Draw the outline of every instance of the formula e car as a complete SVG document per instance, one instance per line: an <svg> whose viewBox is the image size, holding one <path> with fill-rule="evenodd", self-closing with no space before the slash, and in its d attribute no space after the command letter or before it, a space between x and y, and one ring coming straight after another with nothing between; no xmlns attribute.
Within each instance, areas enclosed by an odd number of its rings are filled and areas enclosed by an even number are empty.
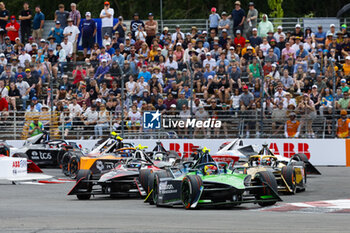
<svg viewBox="0 0 350 233"><path fill-rule="evenodd" d="M17 157L23 157L27 158L32 161L36 164L40 166L60 166L62 165L61 161L64 154L68 152L73 153L80 153L81 151L80 147L76 143L63 140L50 140L47 133L43 133L38 135L31 137L26 140L24 144L21 148L17 148L9 147L9 153L10 157L16 156Z"/></svg>
<svg viewBox="0 0 350 233"><path fill-rule="evenodd" d="M272 173L268 171L262 171L257 173L258 179L252 180L250 175L230 172L227 168L228 164L224 162L217 163L209 154L205 147L203 153L199 155L200 157L195 163L192 168L187 171L178 170L175 172L170 168L159 172L155 172L153 189L149 196L152 196L154 203L158 206L170 206L181 205L187 209L197 208L203 206L236 206L245 203L257 203L261 206L267 206L272 205L281 200L277 192L277 183Z"/></svg>
<svg viewBox="0 0 350 233"><path fill-rule="evenodd" d="M62 169L64 174L72 178L76 178L78 174L79 170L90 170L94 174L100 174L106 171L113 169L119 162L127 157L130 157L135 149L133 144L129 143L123 143L123 139L116 134L113 134L111 137L104 141L99 143L92 151L86 154L82 154L73 153L69 152L64 155L62 159Z"/></svg>
<svg viewBox="0 0 350 233"><path fill-rule="evenodd" d="M146 195L138 179L140 171L143 169L160 170L162 166L171 166L175 159L176 158L171 159L171 154L167 159L169 161L152 161L150 157L146 154L145 150L147 147L138 146L136 147L132 157L127 159L125 163L122 161L113 169L98 176L91 171L86 169L80 170L77 176L77 183L67 195L76 195L79 200L83 200L90 199L91 195L109 195L113 197L120 195L132 195L139 194L142 196ZM158 167L153 163L157 162Z"/></svg>
<svg viewBox="0 0 350 233"><path fill-rule="evenodd" d="M260 155L264 154L267 155L271 155L277 158L280 163L284 163L285 165L289 164L293 162L303 162L306 170L307 174L321 175L317 168L312 165L305 154L299 153L301 154L295 154L290 158L285 157L280 155L276 155L263 144L263 148L257 145L243 145L243 140L239 139L236 139L231 142L227 142L223 143L218 152L217 152L212 156L216 161L220 161L229 163L233 162L237 165L237 162L244 163L248 162L250 156L259 154Z"/></svg>

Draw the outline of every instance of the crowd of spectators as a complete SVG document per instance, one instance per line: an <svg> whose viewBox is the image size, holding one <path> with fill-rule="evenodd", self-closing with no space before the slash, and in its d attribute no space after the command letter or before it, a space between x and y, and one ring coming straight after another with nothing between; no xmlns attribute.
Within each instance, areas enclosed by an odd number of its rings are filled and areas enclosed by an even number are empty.
<svg viewBox="0 0 350 233"><path fill-rule="evenodd" d="M350 40L346 25L341 25L341 31L335 31L336 26L332 24L329 31L324 31L321 24L315 32L298 24L293 31L284 31L282 26L271 23L265 13L258 22L258 11L251 1L246 12L238 0L230 14L224 11L219 14L214 6L209 14L209 31L200 31L194 25L189 32L183 32L179 24L173 33L168 27L160 28L152 13L148 13L148 20L143 21L136 12L128 29L122 16L118 16L118 23L114 25L112 19L117 17L107 1L99 16L102 20L102 44L95 43L97 27L89 12L80 13L72 2L70 12L61 3L55 13L55 27L50 29L49 38L42 38L45 24L45 16L39 5L32 11L28 3L24 3L20 16L6 10L4 2L0 2L0 102L1 118L6 119L11 111L39 112L51 105L60 116L61 130L67 136L72 126L89 128L97 138L111 127L116 130L121 129L121 92L125 89L124 110L126 129L142 131L142 112L157 109L165 115L179 114L184 119L192 112L197 119L215 118L225 120L262 111L264 118L272 121L271 134L281 134L287 137L314 137L313 122L316 117L322 116L328 121L327 134L331 134L332 110L348 110L350 106ZM219 132L211 132L215 137L223 133L226 137L230 126L227 122ZM80 36L84 52L78 56L77 43ZM203 129L196 129L195 134L207 134ZM255 124L248 124L247 137ZM54 90L48 87L51 80L54 84ZM333 92L333 75L337 92ZM187 134L189 129L184 129L183 134Z"/></svg>

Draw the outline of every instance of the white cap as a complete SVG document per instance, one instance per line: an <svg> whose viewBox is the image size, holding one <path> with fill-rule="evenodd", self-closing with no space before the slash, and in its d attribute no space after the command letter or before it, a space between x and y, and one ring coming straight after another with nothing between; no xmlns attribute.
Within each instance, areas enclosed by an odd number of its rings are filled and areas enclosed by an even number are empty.
<svg viewBox="0 0 350 233"><path fill-rule="evenodd" d="M208 34L207 31L203 31L202 34Z"/></svg>
<svg viewBox="0 0 350 233"><path fill-rule="evenodd" d="M236 34L241 34L241 31L240 30L236 30Z"/></svg>
<svg viewBox="0 0 350 233"><path fill-rule="evenodd" d="M234 50L234 47L232 46L231 45L230 50Z"/></svg>
<svg viewBox="0 0 350 233"><path fill-rule="evenodd" d="M215 40L219 40L219 37L215 36L214 39Z"/></svg>
<svg viewBox="0 0 350 233"><path fill-rule="evenodd" d="M350 60L350 56L346 56L345 58L346 60Z"/></svg>
<svg viewBox="0 0 350 233"><path fill-rule="evenodd" d="M18 37L16 37L15 40L20 40L20 38Z"/></svg>
<svg viewBox="0 0 350 233"><path fill-rule="evenodd" d="M346 82L346 79L341 79L341 82L344 83Z"/></svg>
<svg viewBox="0 0 350 233"><path fill-rule="evenodd" d="M210 56L211 55L209 51L208 53L207 51L206 56Z"/></svg>
<svg viewBox="0 0 350 233"><path fill-rule="evenodd" d="M283 29L282 26L278 26L277 29L281 29L282 30Z"/></svg>
<svg viewBox="0 0 350 233"><path fill-rule="evenodd" d="M46 42L45 39L41 39L40 42Z"/></svg>
<svg viewBox="0 0 350 233"><path fill-rule="evenodd" d="M223 28L225 29L222 29L222 32L227 32L227 29Z"/></svg>
<svg viewBox="0 0 350 233"><path fill-rule="evenodd" d="M253 28L252 31L257 31L257 28Z"/></svg>
<svg viewBox="0 0 350 233"><path fill-rule="evenodd" d="M209 74L208 79L213 79L213 77L214 76L210 75Z"/></svg>
<svg viewBox="0 0 350 233"><path fill-rule="evenodd" d="M170 108L171 107L172 108L176 108L176 105L175 104L171 104Z"/></svg>
<svg viewBox="0 0 350 233"><path fill-rule="evenodd" d="M106 59L102 59L101 62L107 62L107 60Z"/></svg>
<svg viewBox="0 0 350 233"><path fill-rule="evenodd" d="M270 66L276 67L278 66L274 63Z"/></svg>
<svg viewBox="0 0 350 233"><path fill-rule="evenodd" d="M317 85L313 85L312 88L317 88Z"/></svg>
<svg viewBox="0 0 350 233"><path fill-rule="evenodd" d="M110 43L108 42L107 41L106 46L110 46Z"/></svg>
<svg viewBox="0 0 350 233"><path fill-rule="evenodd" d="M254 48L251 46L247 46L247 50L250 49L252 50Z"/></svg>
<svg viewBox="0 0 350 233"><path fill-rule="evenodd" d="M316 70L313 69L309 72L312 73L316 73Z"/></svg>
<svg viewBox="0 0 350 233"><path fill-rule="evenodd" d="M102 102L101 99L96 99L96 104L97 102L101 103Z"/></svg>
<svg viewBox="0 0 350 233"><path fill-rule="evenodd" d="M295 27L296 28L301 28L300 24L296 24Z"/></svg>
<svg viewBox="0 0 350 233"><path fill-rule="evenodd" d="M299 46L303 46L303 42L301 42L300 41Z"/></svg>
<svg viewBox="0 0 350 233"><path fill-rule="evenodd" d="M176 45L177 46L181 46L181 43L178 42Z"/></svg>
<svg viewBox="0 0 350 233"><path fill-rule="evenodd" d="M0 53L0 57L5 57L4 53Z"/></svg>
<svg viewBox="0 0 350 233"><path fill-rule="evenodd" d="M87 16L91 16L91 12L86 12L85 15Z"/></svg>
<svg viewBox="0 0 350 233"><path fill-rule="evenodd" d="M335 27L335 24L330 24L330 27Z"/></svg>

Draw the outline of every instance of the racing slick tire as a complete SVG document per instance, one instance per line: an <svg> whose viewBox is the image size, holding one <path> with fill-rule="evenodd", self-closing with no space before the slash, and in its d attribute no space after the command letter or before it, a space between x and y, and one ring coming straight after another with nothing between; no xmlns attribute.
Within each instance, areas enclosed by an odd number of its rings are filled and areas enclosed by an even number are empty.
<svg viewBox="0 0 350 233"><path fill-rule="evenodd" d="M159 171L154 173L154 177L153 190L152 195L153 203L157 205L158 207L159 203L158 200L159 194L159 190L160 178L164 178L169 177L168 173L165 171Z"/></svg>
<svg viewBox="0 0 350 233"><path fill-rule="evenodd" d="M68 169L70 159L72 156L71 152L66 152L62 157L61 161L60 162L60 163L62 167L62 173L67 176L70 176L69 169L69 167Z"/></svg>
<svg viewBox="0 0 350 233"><path fill-rule="evenodd" d="M302 187L297 187L297 192L301 192L306 190L305 185L306 187L307 179L307 174L306 170L305 163L301 161L296 161L298 162L294 162L293 165L294 166L302 166L304 169L304 175L303 180L304 186Z"/></svg>
<svg viewBox="0 0 350 233"><path fill-rule="evenodd" d="M290 166L286 166L282 167L281 172L281 177L282 175L284 179L291 190L290 194L295 194L296 192L295 176L294 167L289 165Z"/></svg>
<svg viewBox="0 0 350 233"><path fill-rule="evenodd" d="M152 169L141 169L139 175L139 181L142 187L147 194L148 194L148 179L151 173L153 172Z"/></svg>
<svg viewBox="0 0 350 233"><path fill-rule="evenodd" d="M200 191L202 184L203 186L203 182L200 176L196 175L188 175L183 178L181 186L181 200L183 205L185 209L190 209L192 204L193 204L200 194L201 190Z"/></svg>
<svg viewBox="0 0 350 233"><path fill-rule="evenodd" d="M150 192L153 192L154 182L155 173L153 172L152 171L149 175L147 181L148 179L147 183L148 182L146 191L149 196ZM154 204L152 196L150 196L148 200L150 205L153 205Z"/></svg>
<svg viewBox="0 0 350 233"><path fill-rule="evenodd" d="M10 155L10 149L7 145L3 144L0 144L0 155L3 155L9 157Z"/></svg>
<svg viewBox="0 0 350 233"><path fill-rule="evenodd" d="M91 197L92 184L90 183L80 183L79 186L80 184L79 188L84 189L86 189L89 194L77 194L77 198L80 200L89 200ZM91 172L90 170L82 169L83 170L79 170L79 171L76 178L77 182L80 180L89 180L91 177Z"/></svg>
<svg viewBox="0 0 350 233"><path fill-rule="evenodd" d="M68 168L69 176L74 179L76 179L79 171L80 158L78 156L74 155L72 155L68 163Z"/></svg>
<svg viewBox="0 0 350 233"><path fill-rule="evenodd" d="M275 177L272 172L266 171L261 171L257 173L256 172L256 176L260 181L262 183L267 183L276 193L278 192L278 188L277 183ZM259 205L263 207L273 205L277 202L275 201L270 201L268 202L258 202ZM265 189L265 187L259 194L260 196L267 195L271 195L271 191L269 189Z"/></svg>
<svg viewBox="0 0 350 233"><path fill-rule="evenodd" d="M16 153L11 156L13 157L24 158L29 159L29 157L24 153Z"/></svg>
<svg viewBox="0 0 350 233"><path fill-rule="evenodd" d="M291 159L298 160L296 161L301 161L305 163L308 163L309 161L306 155L302 153L298 153L300 154L294 154Z"/></svg>

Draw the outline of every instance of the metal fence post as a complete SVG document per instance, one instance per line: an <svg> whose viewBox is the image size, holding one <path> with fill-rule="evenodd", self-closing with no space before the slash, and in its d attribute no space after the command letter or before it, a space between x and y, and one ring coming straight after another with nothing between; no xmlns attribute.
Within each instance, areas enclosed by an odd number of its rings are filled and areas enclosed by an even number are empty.
<svg viewBox="0 0 350 233"><path fill-rule="evenodd" d="M14 127L14 132L13 130L14 134L13 137L15 141L16 139L17 130L16 123L17 123L16 119L17 119L16 115L16 111L14 111L14 113L13 117L14 117L13 121Z"/></svg>

